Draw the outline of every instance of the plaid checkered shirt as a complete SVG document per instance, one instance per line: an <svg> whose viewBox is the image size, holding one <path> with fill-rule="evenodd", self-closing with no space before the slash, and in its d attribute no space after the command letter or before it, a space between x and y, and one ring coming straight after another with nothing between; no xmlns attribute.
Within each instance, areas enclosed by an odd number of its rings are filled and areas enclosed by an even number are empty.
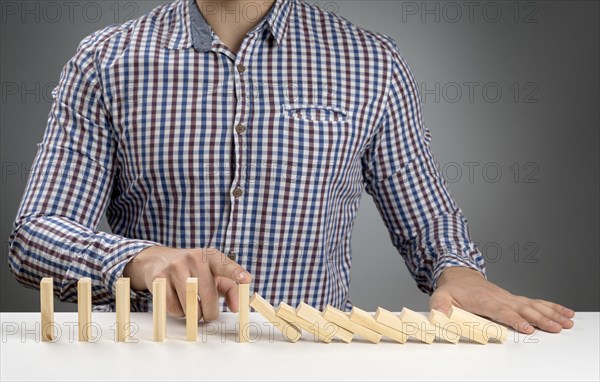
<svg viewBox="0 0 600 382"><path fill-rule="evenodd" d="M466 219L449 192L430 151L431 136L423 120L418 90L413 76L395 41L386 35L366 30L341 17L299 0L278 0L247 36L236 54L220 41L193 0L178 0L159 6L137 19L107 26L84 38L62 71L58 85L53 89L53 103L10 237L9 264L19 283L37 288L42 277L54 277L56 296L63 301L76 301L76 282L82 277L91 277L94 310L114 310L115 283L127 262L146 247L157 244L180 248L213 247L227 254L253 275L252 289L274 304L283 301L296 306L301 300L321 310L327 304L346 310L350 308L351 235L363 189L372 197L398 251L422 292L432 293L441 272L448 266L465 266L485 273L484 258L470 237ZM149 291L131 291L133 312L152 308ZM113 233L99 232L98 224L105 213Z"/></svg>

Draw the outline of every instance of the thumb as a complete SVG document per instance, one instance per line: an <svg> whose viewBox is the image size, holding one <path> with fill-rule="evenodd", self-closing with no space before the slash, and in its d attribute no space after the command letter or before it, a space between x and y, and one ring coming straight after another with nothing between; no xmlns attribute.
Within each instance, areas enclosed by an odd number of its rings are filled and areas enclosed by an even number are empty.
<svg viewBox="0 0 600 382"><path fill-rule="evenodd" d="M442 290L438 289L431 295L429 305L430 305L430 309L434 309L443 313L447 315L450 308L452 304L452 297L447 293Z"/></svg>

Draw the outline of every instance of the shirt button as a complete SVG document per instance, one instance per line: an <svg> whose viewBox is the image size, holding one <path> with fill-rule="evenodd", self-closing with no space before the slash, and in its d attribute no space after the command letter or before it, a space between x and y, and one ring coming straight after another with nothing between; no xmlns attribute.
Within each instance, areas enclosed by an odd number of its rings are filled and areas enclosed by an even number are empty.
<svg viewBox="0 0 600 382"><path fill-rule="evenodd" d="M239 198L243 193L242 189L240 187L236 187L233 191L233 195L235 198Z"/></svg>
<svg viewBox="0 0 600 382"><path fill-rule="evenodd" d="M234 251L230 251L227 255L227 257L233 261L237 260L236 259L236 255Z"/></svg>
<svg viewBox="0 0 600 382"><path fill-rule="evenodd" d="M245 66L244 65L240 63L240 64L237 65L237 69L239 72L240 73L244 73L245 69Z"/></svg>
<svg viewBox="0 0 600 382"><path fill-rule="evenodd" d="M246 128L240 123L241 124L236 125L235 129L238 134L241 134L245 132Z"/></svg>

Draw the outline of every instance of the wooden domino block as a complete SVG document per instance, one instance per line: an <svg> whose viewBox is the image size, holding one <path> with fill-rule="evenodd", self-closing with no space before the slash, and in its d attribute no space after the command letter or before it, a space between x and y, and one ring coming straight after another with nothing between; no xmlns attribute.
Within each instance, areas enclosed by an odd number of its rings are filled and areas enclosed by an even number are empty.
<svg viewBox="0 0 600 382"><path fill-rule="evenodd" d="M40 301L41 323L41 338L43 342L49 342L54 340L54 307L53 284L53 278L49 277L41 279L40 286Z"/></svg>
<svg viewBox="0 0 600 382"><path fill-rule="evenodd" d="M482 344L487 344L489 339L488 337L484 335L482 331L480 330L481 326L478 321L470 320L465 321L457 319L451 316L451 309L448 315L449 320L454 323L457 324L460 329L461 336L475 342Z"/></svg>
<svg viewBox="0 0 600 382"><path fill-rule="evenodd" d="M260 314L268 321L281 331L290 342L297 342L301 337L301 329L296 325L285 320L278 316L274 307L257 293L255 293L250 300L250 306L256 310Z"/></svg>
<svg viewBox="0 0 600 382"><path fill-rule="evenodd" d="M319 328L317 330L325 332L328 336L332 334L339 339L347 343L352 342L353 332L347 330L330 321L326 320L318 310L311 306L303 302L301 302L297 308L296 313L299 317L311 322Z"/></svg>
<svg viewBox="0 0 600 382"><path fill-rule="evenodd" d="M506 341L508 337L508 329L503 326L461 309L455 306L452 306L449 311L449 316L451 320L463 323L468 323L474 328L482 333L486 339L493 338L502 341Z"/></svg>
<svg viewBox="0 0 600 382"><path fill-rule="evenodd" d="M448 342L455 344L459 342L461 335L461 329L459 324L451 320L443 313L434 309L432 309L429 314L428 318L431 323L435 326L436 330L436 335L441 338Z"/></svg>
<svg viewBox="0 0 600 382"><path fill-rule="evenodd" d="M350 319L354 322L358 324L362 325L374 331L390 338L400 343L405 343L408 337L405 333L380 323L376 321L374 317L369 313L354 306L350 314Z"/></svg>
<svg viewBox="0 0 600 382"><path fill-rule="evenodd" d="M435 327L428 321L424 322L425 318L413 311L408 311L408 313L403 309L400 316L383 308L379 307L376 312L375 317L376 321L393 329L403 332L408 336L412 336L421 341L431 345L435 338ZM404 317L402 316L402 312L404 312Z"/></svg>
<svg viewBox="0 0 600 382"><path fill-rule="evenodd" d="M281 302L276 310L276 314L281 318L300 327L300 328L309 332L313 334L315 338L323 342L327 343L331 343L331 334L323 333L323 331L315 330L318 328L314 324L298 316L294 308L285 303Z"/></svg>
<svg viewBox="0 0 600 382"><path fill-rule="evenodd" d="M186 282L186 305L185 309L186 321L186 337L187 341L197 341L198 325L198 279L195 277L189 277Z"/></svg>
<svg viewBox="0 0 600 382"><path fill-rule="evenodd" d="M351 320L348 314L328 304L322 314L325 319L338 325L338 326L358 335L375 344L379 343L381 338L381 334L374 331L356 323Z"/></svg>
<svg viewBox="0 0 600 382"><path fill-rule="evenodd" d="M117 341L121 342L123 341L127 341L130 334L130 278L119 278L116 283L116 308L117 328L116 332L117 336Z"/></svg>
<svg viewBox="0 0 600 382"><path fill-rule="evenodd" d="M435 326L430 323L428 319L424 316L405 307L404 307L400 313L399 318L402 322L402 331L430 345L435 339Z"/></svg>
<svg viewBox="0 0 600 382"><path fill-rule="evenodd" d="M239 342L241 343L245 343L249 341L249 315L250 311L249 300L249 284L238 284L239 288L238 320Z"/></svg>
<svg viewBox="0 0 600 382"><path fill-rule="evenodd" d="M80 279L77 284L78 298L77 297L78 305L78 341L88 341L91 337L91 328L92 330L91 321L92 310L91 295L91 279L87 277Z"/></svg>
<svg viewBox="0 0 600 382"><path fill-rule="evenodd" d="M164 341L166 334L166 278L156 278L153 282L152 288L153 302L153 335L154 341L160 342Z"/></svg>

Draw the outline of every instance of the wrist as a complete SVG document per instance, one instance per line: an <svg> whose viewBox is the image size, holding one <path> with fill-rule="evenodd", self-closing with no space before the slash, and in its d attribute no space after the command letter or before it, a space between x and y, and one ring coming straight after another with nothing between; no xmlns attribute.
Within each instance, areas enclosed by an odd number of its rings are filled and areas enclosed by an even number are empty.
<svg viewBox="0 0 600 382"><path fill-rule="evenodd" d="M483 275L477 270L468 267L462 266L452 266L444 269L441 273L437 281L437 285L438 287L457 279L463 279L466 277L477 277L485 279Z"/></svg>
<svg viewBox="0 0 600 382"><path fill-rule="evenodd" d="M149 286L146 280L146 275L148 274L152 261L156 259L155 256L159 249L165 248L159 245L154 245L144 249L134 256L130 260L125 266L123 270L123 277L128 277L130 280L131 288L138 291L143 290L149 290Z"/></svg>

